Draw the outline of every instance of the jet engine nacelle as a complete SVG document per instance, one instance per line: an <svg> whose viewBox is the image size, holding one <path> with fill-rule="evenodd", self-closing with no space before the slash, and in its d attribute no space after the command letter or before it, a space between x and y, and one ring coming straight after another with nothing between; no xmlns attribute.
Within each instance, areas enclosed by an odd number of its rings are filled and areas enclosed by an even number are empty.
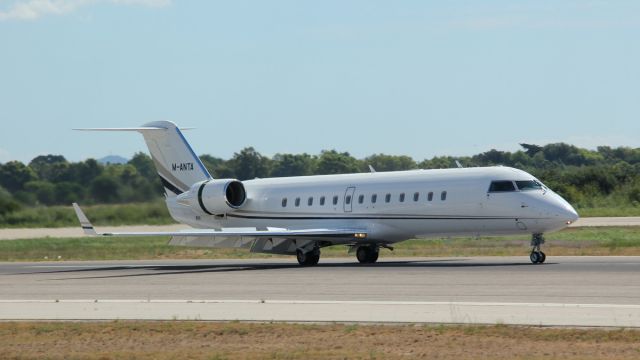
<svg viewBox="0 0 640 360"><path fill-rule="evenodd" d="M244 186L240 181L233 179L217 179L215 180L208 180L196 183L185 193L178 195L177 202L185 206L189 206L196 211L203 212L209 215L220 215L237 209L243 206L246 201L246 192Z"/></svg>

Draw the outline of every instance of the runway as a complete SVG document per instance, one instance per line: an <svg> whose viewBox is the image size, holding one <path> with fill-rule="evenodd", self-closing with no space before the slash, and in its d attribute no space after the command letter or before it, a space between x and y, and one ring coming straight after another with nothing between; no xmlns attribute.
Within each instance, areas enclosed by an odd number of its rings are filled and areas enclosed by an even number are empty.
<svg viewBox="0 0 640 360"><path fill-rule="evenodd" d="M51 263L0 263L0 319L192 319L213 320L346 322L491 323L568 326L611 326L640 327L640 257L549 257L545 265L531 265L527 256L517 257L434 258L381 259L378 264L362 266L351 259L322 259L319 266L301 269L293 259L164 261L55 262Z"/></svg>

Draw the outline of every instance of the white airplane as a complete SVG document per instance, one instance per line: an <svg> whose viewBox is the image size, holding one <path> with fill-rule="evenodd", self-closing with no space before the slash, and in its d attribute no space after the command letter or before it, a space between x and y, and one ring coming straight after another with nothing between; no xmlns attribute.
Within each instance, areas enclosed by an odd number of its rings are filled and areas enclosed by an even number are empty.
<svg viewBox="0 0 640 360"><path fill-rule="evenodd" d="M188 144L179 128L173 122L157 121L135 128L77 129L96 131L136 131L143 135L165 190L167 206L172 218L195 229L174 232L97 233L78 205L74 203L75 211L86 234L106 236L171 236L170 244L182 246L248 248L252 252L296 255L300 265L308 266L318 264L321 248L336 245L348 245L360 263L376 263L380 248L392 249L392 244L409 239L420 238L532 234L530 261L535 264L543 263L546 258L540 247L544 242L543 233L561 230L579 218L572 206L530 174L508 166L377 172L353 174L256 179L243 181L232 179L214 179Z"/></svg>

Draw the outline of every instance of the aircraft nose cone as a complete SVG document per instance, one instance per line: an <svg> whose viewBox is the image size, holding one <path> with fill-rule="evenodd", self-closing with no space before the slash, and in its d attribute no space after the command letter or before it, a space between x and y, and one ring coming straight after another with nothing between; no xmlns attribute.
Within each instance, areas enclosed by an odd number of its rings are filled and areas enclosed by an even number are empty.
<svg viewBox="0 0 640 360"><path fill-rule="evenodd" d="M566 223L566 225L570 225L579 219L579 216L575 209L565 200L560 197L558 197L557 201L554 207L556 215Z"/></svg>
<svg viewBox="0 0 640 360"><path fill-rule="evenodd" d="M567 225L573 223L579 219L579 216L575 209L570 205L569 205L563 209L563 213L560 215L567 219Z"/></svg>

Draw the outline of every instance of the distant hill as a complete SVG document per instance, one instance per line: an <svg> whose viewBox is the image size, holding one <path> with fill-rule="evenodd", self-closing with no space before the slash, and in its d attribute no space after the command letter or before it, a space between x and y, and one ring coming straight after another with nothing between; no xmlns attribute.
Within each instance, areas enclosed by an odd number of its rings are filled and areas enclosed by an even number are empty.
<svg viewBox="0 0 640 360"><path fill-rule="evenodd" d="M98 161L96 162L103 164L126 164L129 160L123 157L116 155L110 155L96 160Z"/></svg>

